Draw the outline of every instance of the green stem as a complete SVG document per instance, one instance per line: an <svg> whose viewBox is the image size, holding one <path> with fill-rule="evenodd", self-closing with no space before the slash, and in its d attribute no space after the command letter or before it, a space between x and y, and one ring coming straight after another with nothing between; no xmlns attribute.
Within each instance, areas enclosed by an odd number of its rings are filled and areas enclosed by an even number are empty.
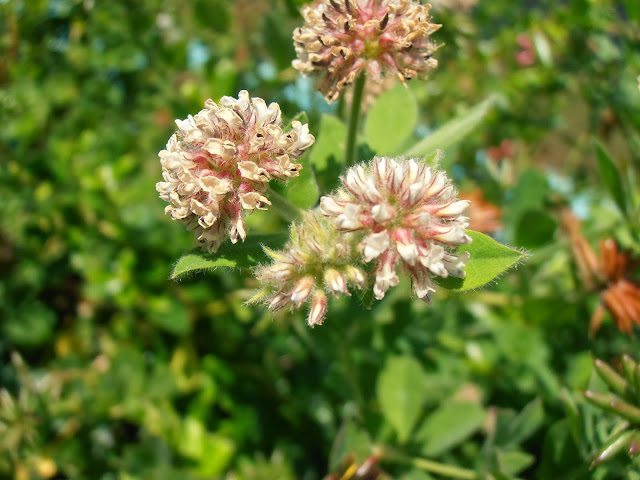
<svg viewBox="0 0 640 480"><path fill-rule="evenodd" d="M475 480L479 477L474 471L436 462L422 458L407 456L398 452L391 451L385 448L379 455L381 459L389 461L394 461L398 463L402 463L411 465L416 468L424 470L431 473L437 474L442 476L464 480Z"/></svg>
<svg viewBox="0 0 640 480"><path fill-rule="evenodd" d="M287 222L293 222L302 216L303 211L283 196L269 187L267 191L267 196L271 202L271 208Z"/></svg>
<svg viewBox="0 0 640 480"><path fill-rule="evenodd" d="M355 162L358 127L361 110L361 106L366 78L364 73L361 73L355 81L350 115L347 136L345 156L344 167L345 170L352 166Z"/></svg>

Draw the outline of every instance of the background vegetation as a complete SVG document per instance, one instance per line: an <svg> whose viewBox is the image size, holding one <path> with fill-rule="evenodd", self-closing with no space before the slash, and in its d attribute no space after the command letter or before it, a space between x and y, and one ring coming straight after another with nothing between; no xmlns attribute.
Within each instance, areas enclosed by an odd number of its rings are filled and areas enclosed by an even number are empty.
<svg viewBox="0 0 640 480"><path fill-rule="evenodd" d="M606 384L592 373L592 354L616 365L624 352L639 357L637 338L618 331L615 311L606 310L600 330L590 336L589 325L609 280L589 286L573 260L578 230L569 228L567 210L582 220L582 232L597 252L597 241L612 237L635 258L640 257L637 176L640 153L640 4L635 0L481 1L468 10L440 0L431 11L442 28L437 34L439 67L428 82L393 90L372 110L398 124L410 123L406 146L416 142L453 118L469 119L469 111L484 120L470 135L449 135L444 166L466 193L479 188L486 200L500 208L502 227L493 234L502 242L529 249L529 260L487 288L464 294L439 291L430 307L410 297L409 288L398 288L370 312L354 301L334 305L323 327L307 329L303 312L269 316L260 308L242 305L255 286L241 270L196 275L178 283L168 280L174 262L192 246L192 236L163 214L164 205L154 189L161 176L157 154L174 130L173 120L201 110L204 99L237 94L240 88L280 105L288 118L305 109L317 143L309 157L324 191L332 189L342 125L319 93L289 65L294 55L290 32L300 23L299 0L0 0L0 388L0 478L147 479L321 479L349 452L360 462L375 453L388 477L409 480L439 478L434 461L455 478L640 479L640 464L623 453L589 471L589 465L618 429L633 422L585 403L581 390L606 391ZM366 121L361 153L392 151L400 145L375 145L375 124ZM624 270L632 283L639 279L630 259Z"/></svg>

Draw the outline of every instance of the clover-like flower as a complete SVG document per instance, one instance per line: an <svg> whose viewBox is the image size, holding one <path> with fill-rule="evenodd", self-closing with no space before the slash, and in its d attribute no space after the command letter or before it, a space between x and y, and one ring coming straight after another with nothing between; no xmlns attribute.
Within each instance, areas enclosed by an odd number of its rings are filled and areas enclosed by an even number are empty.
<svg viewBox="0 0 640 480"><path fill-rule="evenodd" d="M246 238L244 212L267 208L270 203L266 195L267 183L273 178L284 180L298 176L302 166L294 161L316 140L309 132L308 125L293 120L291 130L284 132L281 125L281 112L278 103L267 104L259 97L250 98L248 91L240 91L238 99L223 97L218 105L210 99L206 101L204 109L183 121L175 120L179 130L169 139L166 149L159 152L165 181L157 183L156 188L162 199L170 203L164 211L174 219L185 223L188 229L194 231L198 243L209 252L215 253L228 234L233 243Z"/></svg>
<svg viewBox="0 0 640 480"><path fill-rule="evenodd" d="M353 83L360 72L366 71L375 81L381 82L384 71L388 70L403 81L414 78L424 79L429 71L438 66L433 54L437 47L429 36L441 27L432 23L429 14L430 5L408 0L319 0L303 8L304 26L296 29L293 38L298 59L293 61L293 66L304 75L316 75L319 80L318 88L329 102L335 101L340 95L345 86Z"/></svg>
<svg viewBox="0 0 640 480"><path fill-rule="evenodd" d="M255 277L264 286L248 303L265 303L271 311L276 311L286 306L299 307L310 300L311 305L308 318L308 324L313 327L322 323L326 312L328 300L325 292L338 296L342 294L350 296L348 285L360 289L364 287L365 279L363 272L355 265L354 252L349 235L336 230L322 218L309 211L300 224L293 224L291 228L291 238L282 251L274 251L263 247L268 256L274 261L270 264L261 266L255 270Z"/></svg>
<svg viewBox="0 0 640 480"><path fill-rule="evenodd" d="M375 262L374 273L375 277L374 294L377 299L382 299L389 288L398 284L397 268L402 265L412 278L413 289L418 297L428 300L435 290L431 275L465 277L463 269L469 257L468 251L456 256L455 246L471 243L471 237L465 233L469 219L462 214L470 202L457 199L456 191L445 174L414 159L376 157L367 165L357 165L348 170L342 181L344 188L321 199L321 210L333 223L337 230L348 232L362 231L365 235L359 245L364 262Z"/></svg>

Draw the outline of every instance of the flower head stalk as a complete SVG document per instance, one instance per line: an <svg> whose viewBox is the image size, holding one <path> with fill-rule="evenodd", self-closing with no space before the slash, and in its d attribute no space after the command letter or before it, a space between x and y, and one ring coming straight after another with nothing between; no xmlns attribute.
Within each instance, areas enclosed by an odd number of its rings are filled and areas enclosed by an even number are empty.
<svg viewBox="0 0 640 480"><path fill-rule="evenodd" d="M429 5L410 0L318 0L302 9L305 24L296 30L293 37L298 58L292 64L304 75L315 75L318 79L318 89L324 94L327 101L332 102L338 98L346 85L353 83L360 72L365 72L376 82L380 83L386 70L403 81L414 78L424 79L429 71L437 67L437 61L432 57L437 47L429 37L441 26L432 23L429 14Z"/></svg>
<svg viewBox="0 0 640 480"><path fill-rule="evenodd" d="M365 283L364 273L355 265L357 252L353 247L350 235L338 231L315 213L309 211L300 223L291 226L291 238L282 251L275 251L265 248L265 252L272 259L272 263L258 267L255 272L255 277L264 286L248 303L264 303L273 312L285 307L298 308L305 304L309 304L308 325L313 326L322 324L327 310L328 294L337 297L343 295L350 296L349 287L363 288Z"/></svg>
<svg viewBox="0 0 640 480"><path fill-rule="evenodd" d="M332 223L337 230L344 232L360 232L359 248L363 262L374 262L374 294L377 299L382 299L388 290L399 283L398 270L402 268L410 274L415 295L428 301L435 287L432 281L433 275L465 277L463 269L469 257L468 253L456 254L455 249L459 245L471 243L471 238L464 232L468 225L468 218L462 215L469 205L468 200L458 200L456 191L445 174L414 159L376 157L367 165L358 165L348 170L342 179L343 187L333 194L321 198L321 211Z"/></svg>
<svg viewBox="0 0 640 480"><path fill-rule="evenodd" d="M316 141L306 125L294 120L291 130L285 132L282 128L281 110L276 102L268 105L260 98L251 98L247 91L240 91L238 98L223 97L218 104L209 99L199 113L182 121L176 120L178 130L169 140L165 149L159 153L162 166L164 181L157 183L156 188L161 198L170 203L164 211L174 219L182 222L195 234L197 243L210 252L215 252L227 236L235 243L246 238L245 213L257 209L266 210L270 204L266 192L270 179L286 180L298 176L302 166L295 161Z"/></svg>

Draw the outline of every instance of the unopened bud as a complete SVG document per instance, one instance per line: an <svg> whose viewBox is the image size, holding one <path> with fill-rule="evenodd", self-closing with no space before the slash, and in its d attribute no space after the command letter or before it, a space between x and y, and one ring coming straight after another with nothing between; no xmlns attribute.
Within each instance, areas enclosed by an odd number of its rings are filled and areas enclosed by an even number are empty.
<svg viewBox="0 0 640 480"><path fill-rule="evenodd" d="M290 296L291 300L296 306L300 306L304 302L306 301L309 296L314 285L314 281L313 277L309 276L305 276L297 282L292 291Z"/></svg>
<svg viewBox="0 0 640 480"><path fill-rule="evenodd" d="M346 287L346 282L344 276L338 271L334 269L330 268L325 271L324 276L324 280L325 284L334 294L343 293L349 296L350 294Z"/></svg>
<svg viewBox="0 0 640 480"><path fill-rule="evenodd" d="M290 299L288 296L282 293L277 293L279 294L275 295L271 301L268 306L269 309L276 311L282 308L288 303L289 303Z"/></svg>
<svg viewBox="0 0 640 480"><path fill-rule="evenodd" d="M344 269L344 272L348 281L354 284L358 289L362 289L365 284L365 277L362 271L358 268L351 265L347 265Z"/></svg>
<svg viewBox="0 0 640 480"><path fill-rule="evenodd" d="M309 314L308 321L309 326L313 327L316 325L321 325L323 321L326 312L327 302L327 298L324 292L318 289L313 295L311 309Z"/></svg>

